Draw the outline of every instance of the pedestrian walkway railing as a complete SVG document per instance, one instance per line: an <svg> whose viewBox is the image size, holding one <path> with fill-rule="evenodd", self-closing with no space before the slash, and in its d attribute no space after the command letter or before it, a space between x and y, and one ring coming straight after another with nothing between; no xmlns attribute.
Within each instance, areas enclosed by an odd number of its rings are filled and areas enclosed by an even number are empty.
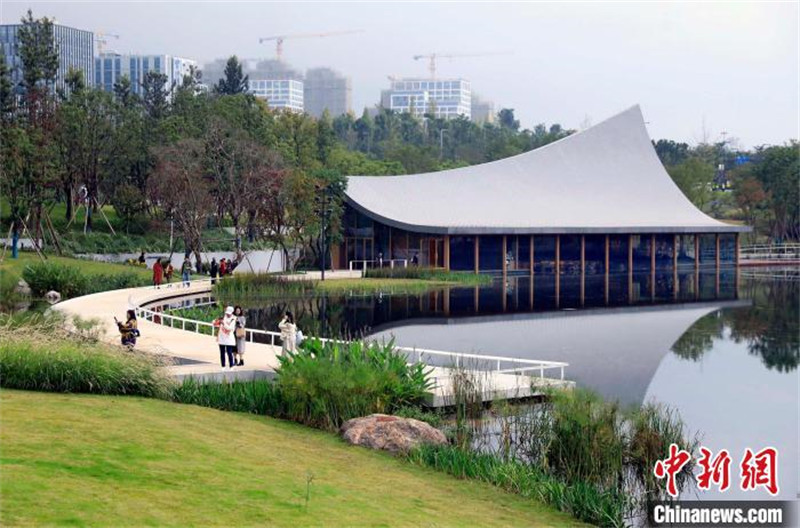
<svg viewBox="0 0 800 528"><path fill-rule="evenodd" d="M395 267L408 267L408 259L372 259L370 260L349 260L349 270L354 271L360 268L364 273L369 268L376 268L387 267L392 269Z"/></svg>
<svg viewBox="0 0 800 528"><path fill-rule="evenodd" d="M775 260L800 259L800 243L784 243L780 244L754 244L740 247L739 255L741 260Z"/></svg>
<svg viewBox="0 0 800 528"><path fill-rule="evenodd" d="M545 379L545 371L557 371L560 380L564 380L564 372L569 363L561 362L447 351L401 346L394 347L406 355L409 362L423 363L430 366L463 368L471 370L494 372L499 374L532 375L538 374L541 379ZM150 295L137 299L138 303L131 303L138 318L152 323L201 334L212 335L215 327L213 323L183 317L167 313L156 308L144 307L165 299L164 294L170 290L163 288L155 291L161 292L161 296ZM266 344L275 347L283 346L280 332L266 330L245 328L245 338L247 342ZM181 287L188 293L203 293L195 283L194 287ZM325 338L315 338L324 343L331 341L344 343L348 341ZM194 281L210 285L211 281ZM257 340L255 336L264 336Z"/></svg>

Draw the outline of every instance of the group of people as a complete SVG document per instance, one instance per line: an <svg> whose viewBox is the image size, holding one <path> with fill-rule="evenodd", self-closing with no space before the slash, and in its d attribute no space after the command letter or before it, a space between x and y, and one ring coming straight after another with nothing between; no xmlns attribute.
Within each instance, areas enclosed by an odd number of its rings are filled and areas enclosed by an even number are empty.
<svg viewBox="0 0 800 528"><path fill-rule="evenodd" d="M157 258L153 266L153 284L155 288L160 288L166 278L167 285L170 285L174 271L173 267L170 260L159 258Z"/></svg>
<svg viewBox="0 0 800 528"><path fill-rule="evenodd" d="M216 319L213 324L217 331L217 341L219 346L220 356L220 362L223 370L230 370L235 366L243 366L246 340L246 320L241 306L228 306L225 310L224 315Z"/></svg>
<svg viewBox="0 0 800 528"><path fill-rule="evenodd" d="M220 355L220 363L223 370L232 370L233 366L244 366L244 355L246 339L246 320L241 306L228 306L222 316L213 321L213 325L217 330L217 339ZM286 311L278 326L281 333L282 349L282 354L296 351L303 338L302 332L298 330L292 311Z"/></svg>
<svg viewBox="0 0 800 528"><path fill-rule="evenodd" d="M209 269L209 274L213 283L216 282L217 277L222 278L233 273L238 264L239 261L227 259L223 257L218 264L215 258L212 258Z"/></svg>

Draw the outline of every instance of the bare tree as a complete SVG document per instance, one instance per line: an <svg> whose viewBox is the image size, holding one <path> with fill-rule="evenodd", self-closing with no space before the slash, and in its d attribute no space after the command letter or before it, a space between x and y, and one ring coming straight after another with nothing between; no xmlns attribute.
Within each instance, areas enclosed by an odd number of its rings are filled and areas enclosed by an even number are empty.
<svg viewBox="0 0 800 528"><path fill-rule="evenodd" d="M206 176L204 164L204 145L202 141L193 139L183 139L172 145L157 150L155 171L148 181L148 190L151 199L167 218L172 218L185 241L186 250L194 254L199 270L202 262L202 231L208 217L214 212L214 200L212 194L212 180Z"/></svg>

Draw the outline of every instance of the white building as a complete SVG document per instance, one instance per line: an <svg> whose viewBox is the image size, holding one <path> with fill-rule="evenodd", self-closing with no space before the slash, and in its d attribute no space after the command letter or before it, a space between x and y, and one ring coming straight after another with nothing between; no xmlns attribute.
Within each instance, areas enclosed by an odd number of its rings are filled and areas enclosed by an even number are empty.
<svg viewBox="0 0 800 528"><path fill-rule="evenodd" d="M453 118L461 115L471 118L471 90L469 81L462 79L425 79L406 78L392 80L390 88L382 93L382 106L395 111L411 113L418 117L422 117L426 113L432 113L438 118Z"/></svg>
<svg viewBox="0 0 800 528"><path fill-rule="evenodd" d="M304 86L303 81L291 79L250 79L248 82L248 91L256 97L265 100L270 108L277 109L285 109L302 113L304 110Z"/></svg>
<svg viewBox="0 0 800 528"><path fill-rule="evenodd" d="M95 60L95 86L111 92L115 83L124 75L130 79L133 93L142 94L142 83L146 74L151 71L167 75L167 87L180 86L185 75L189 75L192 67L197 67L197 62L189 59L167 55L146 55L111 53L101 53Z"/></svg>

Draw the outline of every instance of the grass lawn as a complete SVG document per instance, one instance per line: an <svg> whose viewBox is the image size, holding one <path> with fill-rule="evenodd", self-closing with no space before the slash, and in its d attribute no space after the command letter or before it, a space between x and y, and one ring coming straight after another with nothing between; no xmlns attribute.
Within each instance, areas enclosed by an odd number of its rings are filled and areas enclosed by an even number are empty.
<svg viewBox="0 0 800 528"><path fill-rule="evenodd" d="M141 398L38 393L2 389L0 393L0 438L3 448L0 457L0 523L4 526L63 525L78 526L469 526L574 526L580 523L539 503L509 494L478 482L463 481L395 459L389 455L347 445L332 435L278 420ZM309 503L305 508L306 483L308 474L313 474Z"/></svg>
<svg viewBox="0 0 800 528"><path fill-rule="evenodd" d="M315 282L318 290L334 293L346 293L351 292L366 293L379 292L392 293L419 292L442 287L459 285L455 282L440 280L395 278L355 278L351 279L340 279L320 281Z"/></svg>
<svg viewBox="0 0 800 528"><path fill-rule="evenodd" d="M79 268L85 274L96 274L135 273L145 278L152 278L152 271L142 268L122 264L98 262L94 261L74 258L48 255L47 261ZM20 252L18 260L11 258L10 249L5 258L0 265L0 274L8 274L20 278L26 265L36 263L41 261L38 255L34 252Z"/></svg>

